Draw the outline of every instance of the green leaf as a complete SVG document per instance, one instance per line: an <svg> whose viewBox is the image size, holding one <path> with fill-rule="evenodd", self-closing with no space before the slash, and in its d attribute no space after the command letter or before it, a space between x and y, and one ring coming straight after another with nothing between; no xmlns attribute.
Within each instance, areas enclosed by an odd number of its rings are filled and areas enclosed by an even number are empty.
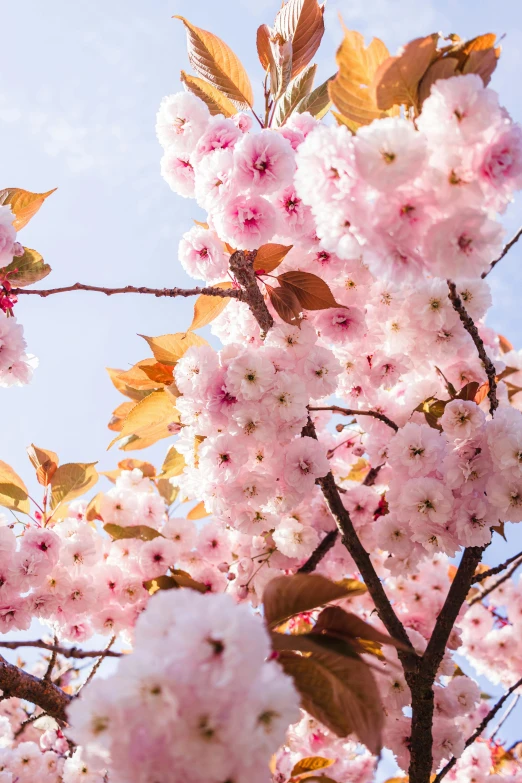
<svg viewBox="0 0 522 783"><path fill-rule="evenodd" d="M99 477L95 467L96 463L68 463L58 467L51 480L51 507L53 510L61 503L66 500L69 501L80 496L97 483Z"/></svg>
<svg viewBox="0 0 522 783"><path fill-rule="evenodd" d="M146 525L130 526L122 526L111 523L104 524L104 529L114 540L129 539L139 539L143 541L150 541L157 537L164 537L158 531Z"/></svg>
<svg viewBox="0 0 522 783"><path fill-rule="evenodd" d="M281 127L294 111L301 100L308 96L312 88L317 67L315 64L309 66L293 79L279 100L274 118L274 126Z"/></svg>
<svg viewBox="0 0 522 783"><path fill-rule="evenodd" d="M329 83L334 77L332 76L325 82L319 86L299 102L295 108L295 113L301 113L308 112L314 117L319 120L323 118L331 107L332 103L329 96L328 87Z"/></svg>
<svg viewBox="0 0 522 783"><path fill-rule="evenodd" d="M3 274L8 277L9 281L13 287L24 287L43 279L51 272L51 267L43 261L42 257L37 251L24 247L24 252L23 256L15 257L11 263L3 269Z"/></svg>

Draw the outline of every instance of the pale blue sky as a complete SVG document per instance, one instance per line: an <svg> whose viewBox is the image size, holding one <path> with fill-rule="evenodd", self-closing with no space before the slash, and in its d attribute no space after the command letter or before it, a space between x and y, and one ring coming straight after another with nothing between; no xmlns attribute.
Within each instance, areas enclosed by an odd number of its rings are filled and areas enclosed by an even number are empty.
<svg viewBox="0 0 522 783"><path fill-rule="evenodd" d="M93 0L71 3L64 0L19 0L2 6L3 77L0 86L0 134L3 156L1 187L16 186L35 191L59 188L20 236L22 243L40 251L54 271L40 286L58 286L78 281L109 286L132 284L160 287L191 284L177 262L177 240L200 212L194 202L175 196L159 175L160 148L154 134L155 113L162 96L180 89L179 70L189 69L182 24L170 16L178 13L227 40L247 67L259 95L262 73L255 52L255 30L261 22L271 23L280 3L276 0ZM147 347L136 333L154 335L185 330L191 315L191 302L140 296L104 297L96 294L72 293L45 299L21 297L16 312L25 329L29 348L41 362L30 387L2 390L2 436L0 456L28 479L30 468L24 449L31 442L57 451L63 461L100 461L100 469L111 469L125 453L105 450L111 436L105 425L113 408L123 400L111 386L104 366L127 367L148 355ZM368 36L380 35L392 51L411 38L438 30L468 37L485 32L504 34L503 53L492 83L513 116L522 121L522 3L518 0L327 0L327 31L318 61L321 81L335 71L334 52L340 38L339 11L347 24ZM519 324L522 248L513 250L490 277L496 302L488 323L522 347L522 328ZM522 221L522 203L519 198L505 218L509 237ZM511 531L509 545L497 542L488 563L515 549L518 531ZM167 447L164 441L147 453L158 463Z"/></svg>

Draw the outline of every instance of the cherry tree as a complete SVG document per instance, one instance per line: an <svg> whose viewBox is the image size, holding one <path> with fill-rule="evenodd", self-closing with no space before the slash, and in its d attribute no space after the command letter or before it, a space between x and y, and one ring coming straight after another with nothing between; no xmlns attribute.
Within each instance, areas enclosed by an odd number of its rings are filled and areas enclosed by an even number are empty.
<svg viewBox="0 0 522 783"><path fill-rule="evenodd" d="M509 525L522 520L522 353L484 324L492 299L487 277L522 234L505 243L500 217L522 185L522 131L488 85L501 52L492 33L469 40L433 34L410 42L394 57L378 38L367 46L359 33L345 29L334 77L316 87L313 61L324 32L323 7L315 0L286 0L273 23L257 30L257 48L263 76L263 111L255 110L252 84L239 59L222 40L182 18L194 75L181 71L184 91L164 97L156 119L163 179L178 196L195 199L207 218L188 227L179 244L179 262L201 285L190 289L110 288L78 283L62 288L31 288L52 271L37 252L19 244L17 234L51 194L8 188L0 192L0 385L27 384L35 365L14 314L17 298L86 290L110 295L196 296L193 320L184 333L144 337L149 355L127 370L109 369L110 381L124 397L108 424L120 449L129 452L169 440L162 467L128 455L104 475L113 486L93 494L100 476L94 463L61 463L56 452L32 444L27 452L42 493L35 499L8 463L0 463L0 648L33 651L32 663L0 657L0 783L182 783L371 783L384 747L395 755L401 782L522 781L520 743L506 747L501 730L522 689L522 593L515 580L522 552L495 566L482 563L493 535L509 535ZM482 692L474 677L483 675L505 691L497 702ZM222 347L217 351L196 330L208 325Z"/></svg>

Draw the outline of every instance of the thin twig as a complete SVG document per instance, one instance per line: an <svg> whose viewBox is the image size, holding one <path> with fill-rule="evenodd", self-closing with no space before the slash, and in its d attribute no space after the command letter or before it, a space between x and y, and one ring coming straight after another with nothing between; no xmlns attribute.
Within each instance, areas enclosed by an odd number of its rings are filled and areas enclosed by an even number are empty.
<svg viewBox="0 0 522 783"><path fill-rule="evenodd" d="M14 738L17 739L23 732L27 726L33 723L40 718L45 716L49 714L44 711L39 713L35 710L33 714L24 721L21 724L17 730L14 734Z"/></svg>
<svg viewBox="0 0 522 783"><path fill-rule="evenodd" d="M82 650L76 647L68 648L44 642L43 640L26 641L18 640L13 641L0 641L0 647L13 650L22 647L31 647L44 649L51 652L59 654L67 658L81 659L98 657L104 654L109 657L121 657L122 653L114 651L90 651Z"/></svg>
<svg viewBox="0 0 522 783"><path fill-rule="evenodd" d="M490 402L490 412L492 417L498 406L497 391L496 372L495 367L486 352L483 341L473 320L467 312L457 292L456 284L448 279L449 297L455 310L458 314L463 325L473 341L477 349L478 354L484 366L489 383L488 395Z"/></svg>
<svg viewBox="0 0 522 783"><path fill-rule="evenodd" d="M465 741L465 748L469 747L483 732L487 727L490 722L500 710L510 695L522 685L522 677L505 693L488 713L472 735ZM434 778L432 783L439 783L458 761L458 757L452 757L448 763L444 766Z"/></svg>
<svg viewBox="0 0 522 783"><path fill-rule="evenodd" d="M474 583L479 583L490 577L495 575L499 573L509 566L513 562L518 559L522 558L522 552L519 553L507 559L506 561L499 565L481 573L474 578Z"/></svg>
<svg viewBox="0 0 522 783"><path fill-rule="evenodd" d="M24 295L33 295L42 297L46 297L51 295L73 291L89 291L102 293L108 296L119 294L149 294L158 297L187 297L195 295L202 295L222 297L230 297L241 299L242 295L240 289L222 289L211 286L203 287L197 287L189 289L176 288L165 288L161 289L145 287L126 286L117 288L111 288L78 283L72 285L51 289L37 289L13 288L11 292L17 296Z"/></svg>
<svg viewBox="0 0 522 783"><path fill-rule="evenodd" d="M320 562L335 544L339 535L339 531L337 528L328 532L306 562L298 569L298 573L312 573Z"/></svg>
<svg viewBox="0 0 522 783"><path fill-rule="evenodd" d="M103 661L107 656L110 651L110 649L117 639L115 634L110 640L107 646L93 666L88 676L84 682L79 689L76 695L78 695L81 691L93 678L101 665Z"/></svg>
<svg viewBox="0 0 522 783"><path fill-rule="evenodd" d="M507 581L522 564L522 559L514 563L514 564L503 576L490 586L472 599L469 603L469 606L472 606L481 601L487 596L497 589L500 585Z"/></svg>
<svg viewBox="0 0 522 783"><path fill-rule="evenodd" d="M58 652L57 645L58 647L58 639L55 635L54 640L54 645L55 649L52 650L51 657L49 662L48 667L44 675L44 681L51 680L54 667L56 663Z"/></svg>
<svg viewBox="0 0 522 783"><path fill-rule="evenodd" d="M487 271L482 273L481 277L485 278L493 269L505 256L509 251L518 241L522 235L522 226L514 236L504 247L501 254L497 259L492 262L490 267Z"/></svg>
<svg viewBox="0 0 522 783"><path fill-rule="evenodd" d="M490 741L493 740L516 706L519 700L520 696L519 694L516 694L513 700L506 710L504 714L493 731L489 738Z"/></svg>
<svg viewBox="0 0 522 783"><path fill-rule="evenodd" d="M318 407L308 406L308 411L330 411L335 413L339 413L343 415L361 416L369 416L381 421L396 432L399 430L398 425L386 416L383 414L376 411L368 411L349 409L334 405L326 406Z"/></svg>

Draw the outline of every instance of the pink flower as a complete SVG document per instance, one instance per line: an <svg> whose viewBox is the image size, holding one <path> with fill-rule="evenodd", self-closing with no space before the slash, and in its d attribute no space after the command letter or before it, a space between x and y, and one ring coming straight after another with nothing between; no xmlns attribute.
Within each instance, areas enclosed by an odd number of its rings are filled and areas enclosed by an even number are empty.
<svg viewBox="0 0 522 783"><path fill-rule="evenodd" d="M325 476L329 470L329 464L325 452L325 448L313 438L306 436L292 441L286 449L283 472L283 476L286 482L300 493L304 494L312 489L316 479Z"/></svg>
<svg viewBox="0 0 522 783"><path fill-rule="evenodd" d="M198 166L206 156L213 153L218 150L226 150L233 149L235 145L243 136L242 132L231 119L218 115L210 118L209 122L205 131L200 138L193 155L192 161L197 170Z"/></svg>
<svg viewBox="0 0 522 783"><path fill-rule="evenodd" d="M256 134L245 134L235 147L234 152L234 184L241 189L250 189L252 194L266 195L289 185L296 169L291 147L288 141L278 134L268 128Z"/></svg>
<svg viewBox="0 0 522 783"><path fill-rule="evenodd" d="M217 232L222 240L237 248L245 250L255 250L272 238L276 224L276 216L274 208L266 199L258 196L238 195L224 203L221 210L214 215L214 221Z"/></svg>
<svg viewBox="0 0 522 783"><path fill-rule="evenodd" d="M371 124L360 127L354 139L355 160L358 171L368 184L380 191L394 191L397 187L422 175L427 153L426 140L415 129L411 122L401 118L389 117L384 119L374 120Z"/></svg>
<svg viewBox="0 0 522 783"><path fill-rule="evenodd" d="M194 226L182 236L179 246L178 257L184 269L190 276L202 279L209 283L221 282L226 277L228 269L228 260L224 253L223 246L218 237L214 232L198 226Z"/></svg>
<svg viewBox="0 0 522 783"><path fill-rule="evenodd" d="M330 341L335 344L345 344L352 340L356 340L364 336L366 329L365 319L362 311L355 307L348 307L344 308L330 308L321 312L315 319L316 327L323 338Z"/></svg>
<svg viewBox="0 0 522 783"><path fill-rule="evenodd" d="M453 400L446 404L443 415L440 420L440 424L445 432L450 438L462 440L477 436L477 431L484 427L485 419L485 415L481 409L473 401Z"/></svg>
<svg viewBox="0 0 522 783"><path fill-rule="evenodd" d="M173 191L185 198L194 198L194 185L195 179L194 170L188 154L178 154L168 150L162 158L160 165L160 170L162 176Z"/></svg>
<svg viewBox="0 0 522 783"><path fill-rule="evenodd" d="M424 244L427 259L435 274L444 277L457 278L479 276L482 272L487 271L491 263L501 253L503 232L501 224L490 219L482 212L467 209L459 212L453 216L435 223L426 236Z"/></svg>
<svg viewBox="0 0 522 783"><path fill-rule="evenodd" d="M204 102L189 92L183 92L163 98L157 115L156 130L159 142L166 150L171 148L172 152L177 154L190 153L195 147L199 139L202 135L210 119L209 111Z"/></svg>

